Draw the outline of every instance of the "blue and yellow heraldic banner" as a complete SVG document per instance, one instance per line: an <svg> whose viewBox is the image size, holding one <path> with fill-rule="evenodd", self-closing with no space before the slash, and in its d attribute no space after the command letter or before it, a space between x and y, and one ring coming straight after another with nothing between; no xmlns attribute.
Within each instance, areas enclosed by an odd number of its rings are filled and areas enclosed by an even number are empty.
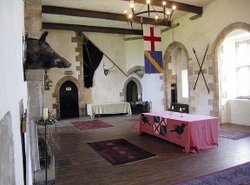
<svg viewBox="0 0 250 185"><path fill-rule="evenodd" d="M144 53L145 67L145 73L151 74L154 73L163 73L163 66L162 55L162 51L146 51L145 49Z"/></svg>
<svg viewBox="0 0 250 185"><path fill-rule="evenodd" d="M145 73L151 74L154 73L163 73L163 66L162 55L161 36L161 32L160 27L153 26L149 25L143 25L144 43L144 47Z"/></svg>

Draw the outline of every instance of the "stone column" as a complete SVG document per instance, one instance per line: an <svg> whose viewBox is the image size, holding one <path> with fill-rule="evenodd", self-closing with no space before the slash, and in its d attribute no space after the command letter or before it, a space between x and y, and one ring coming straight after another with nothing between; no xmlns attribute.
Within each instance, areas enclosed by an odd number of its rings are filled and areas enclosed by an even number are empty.
<svg viewBox="0 0 250 185"><path fill-rule="evenodd" d="M40 169L39 157L38 140L37 126L35 123L42 115L43 106L44 98L44 91L43 78L44 70L26 70L26 76L28 91L28 106L27 114L28 119L27 121L29 129L30 145L32 164L32 171L36 171L36 170ZM25 24L26 32L29 38L37 38L37 39L41 36L42 24L42 9L41 0L25 0Z"/></svg>
<svg viewBox="0 0 250 185"><path fill-rule="evenodd" d="M39 155L38 140L38 136L37 125L34 123L42 117L43 104L44 94L44 89L43 80L44 70L26 70L26 75L28 91L28 119L29 117L28 124L29 128L30 144L31 153L32 165L32 170L35 171L40 169Z"/></svg>
<svg viewBox="0 0 250 185"><path fill-rule="evenodd" d="M78 54L75 59L79 64L79 66L77 66L76 71L79 71L78 79L79 85L79 90L78 88L79 94L79 115L80 117L85 116L87 111L84 109L86 109L85 105L84 96L89 95L91 94L90 90L85 89L84 86L83 79L84 74L83 67L84 64L83 63L84 58L83 53L83 44L84 40L83 37L82 32L76 32L76 36L74 37L72 37L72 42L78 43L75 49L75 50Z"/></svg>
<svg viewBox="0 0 250 185"><path fill-rule="evenodd" d="M42 26L42 7L41 0L26 0L25 15L25 27L29 38L38 38L41 36Z"/></svg>
<svg viewBox="0 0 250 185"><path fill-rule="evenodd" d="M39 150L38 143L38 135L39 135L37 126L36 121L40 119L42 116L44 105L44 73L45 73L44 69L40 70L26 69L26 76L28 91L28 112L27 110L28 118L28 125L29 129L30 145L32 165L32 171L35 172L34 175L35 182L44 182L45 176L44 170L40 170ZM28 36L28 38L32 38L39 39L42 34L42 5L41 0L26 0L26 8L25 25ZM48 180L55 180L55 173L54 162L53 165L48 167ZM51 152L50 154L51 159L53 159Z"/></svg>

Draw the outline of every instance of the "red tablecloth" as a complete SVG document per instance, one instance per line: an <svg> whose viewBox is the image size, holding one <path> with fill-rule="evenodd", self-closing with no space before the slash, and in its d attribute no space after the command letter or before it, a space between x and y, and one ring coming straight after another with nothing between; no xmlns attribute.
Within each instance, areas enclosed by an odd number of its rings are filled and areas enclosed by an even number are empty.
<svg viewBox="0 0 250 185"><path fill-rule="evenodd" d="M184 147L184 151L188 153L189 152L197 151L200 149L207 149L212 148L218 146L218 138L219 120L217 117L194 115L183 113L164 111L166 112L149 113L145 113L141 114L139 130L140 134L143 133L147 133L163 139L174 143Z"/></svg>

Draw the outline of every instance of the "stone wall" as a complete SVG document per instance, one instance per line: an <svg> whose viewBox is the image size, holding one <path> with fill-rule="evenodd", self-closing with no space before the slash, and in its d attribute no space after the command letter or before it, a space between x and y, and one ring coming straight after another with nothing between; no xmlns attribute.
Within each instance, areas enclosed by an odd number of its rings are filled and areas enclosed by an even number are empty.
<svg viewBox="0 0 250 185"><path fill-rule="evenodd" d="M44 70L40 70L26 69L26 76L28 92L28 118L27 123L29 128L29 132L28 134L30 138L30 143L28 143L29 147L30 145L32 173L33 172L40 169L39 159L38 144L38 138L37 127L35 124L36 121L42 117L42 113L44 105L44 85L43 81L44 75ZM30 0L26 2L25 17L25 25L27 33L29 38L34 38L39 39L42 33L42 16L41 12L42 8L41 4L41 0Z"/></svg>
<svg viewBox="0 0 250 185"><path fill-rule="evenodd" d="M49 108L57 117L59 119L61 118L60 109L60 88L63 83L67 81L73 82L76 86L78 90L79 108L79 116L83 116L84 114L83 86L83 72L82 63L83 59L82 52L82 48L83 38L80 33L68 31L51 30L47 30L49 33L47 39L47 41L54 50L60 55L67 59L72 65L68 68L52 68L47 71L48 75L52 82L52 85L49 90L44 91L44 106ZM71 72L70 74L66 74L67 71Z"/></svg>
<svg viewBox="0 0 250 185"><path fill-rule="evenodd" d="M230 25L234 25L241 21L241 24L248 23L249 25L248 11L247 7L250 5L248 0L243 0L239 3L233 0L217 0L204 7L203 15L199 18L194 20L190 20L191 14L188 14L174 21L174 24L179 23L179 26L163 33L163 44L167 51L167 49L172 42L180 42L187 50L189 57L188 65L189 75L189 81L190 95L189 100L190 112L194 114L199 114L216 116L220 116L220 91L219 87L218 64L217 58L219 43L225 38L223 37L230 29L232 32L232 27L226 28ZM199 61L202 61L207 45L210 45L203 66L204 76L208 85L209 93L207 89L202 76L200 76L195 91L193 89L199 70L199 65L198 65L194 54L192 50L194 48L196 51ZM232 14L232 7L237 10L237 14Z"/></svg>
<svg viewBox="0 0 250 185"><path fill-rule="evenodd" d="M10 111L4 115L3 119L0 120L0 144L1 148L0 161L0 175L1 173L0 184L3 185L15 185L15 178L12 178L15 176L14 161L14 145L12 129L12 123Z"/></svg>

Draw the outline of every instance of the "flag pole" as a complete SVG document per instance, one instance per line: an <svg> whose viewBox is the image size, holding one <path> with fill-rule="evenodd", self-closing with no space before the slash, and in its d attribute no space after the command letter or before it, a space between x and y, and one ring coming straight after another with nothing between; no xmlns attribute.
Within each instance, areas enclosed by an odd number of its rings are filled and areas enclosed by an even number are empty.
<svg viewBox="0 0 250 185"><path fill-rule="evenodd" d="M119 71L123 73L127 78L128 76L115 62L107 55L97 46L85 35L83 33L83 37L93 43L93 45L101 51L105 57L109 59L111 63L114 63L112 64L116 66L116 69L117 67Z"/></svg>

